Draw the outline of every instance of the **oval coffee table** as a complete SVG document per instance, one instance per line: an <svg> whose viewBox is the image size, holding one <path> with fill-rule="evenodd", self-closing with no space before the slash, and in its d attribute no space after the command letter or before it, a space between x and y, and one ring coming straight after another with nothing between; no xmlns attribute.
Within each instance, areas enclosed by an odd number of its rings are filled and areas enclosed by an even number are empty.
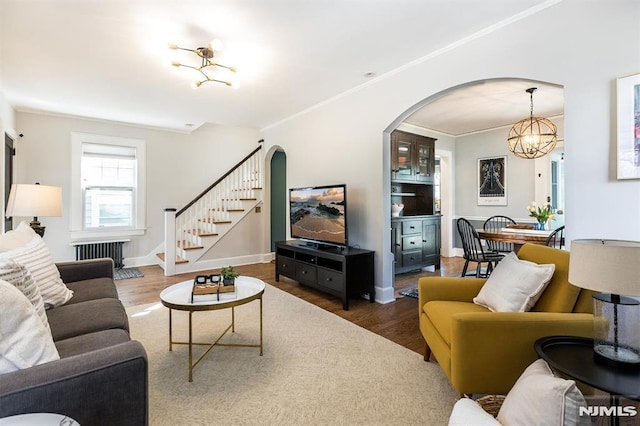
<svg viewBox="0 0 640 426"><path fill-rule="evenodd" d="M263 356L263 316L262 297L264 293L265 283L257 278L241 276L235 279L235 293L222 293L218 296L214 294L210 295L197 295L192 299L193 280L186 281L175 284L163 290L160 294L160 298L163 305L169 308L169 349L171 352L174 344L184 344L189 346L189 382L193 381L192 372L195 367L214 346L260 347L260 356ZM220 339L230 330L235 331L235 317L234 308L257 299L260 301L260 344L254 344L220 343ZM232 318L231 323L219 337L212 343L203 343L193 342L192 333L192 316L194 312L228 309L232 310ZM189 315L189 335L188 342L173 341L172 332L172 310L188 311ZM199 345L208 346L204 353L193 363L193 345Z"/></svg>

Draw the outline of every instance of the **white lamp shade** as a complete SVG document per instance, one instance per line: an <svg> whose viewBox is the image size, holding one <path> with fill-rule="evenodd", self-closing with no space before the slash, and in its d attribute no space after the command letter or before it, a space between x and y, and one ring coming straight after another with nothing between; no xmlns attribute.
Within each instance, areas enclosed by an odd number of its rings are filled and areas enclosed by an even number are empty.
<svg viewBox="0 0 640 426"><path fill-rule="evenodd" d="M569 274L568 278L570 283L579 287L600 292L631 296L640 296L640 242L635 241L590 239L571 241Z"/></svg>
<svg viewBox="0 0 640 426"><path fill-rule="evenodd" d="M36 184L12 184L6 211L6 217L13 217L31 216L36 217L40 216L47 217L58 217L62 216L62 193L60 187L49 186Z"/></svg>

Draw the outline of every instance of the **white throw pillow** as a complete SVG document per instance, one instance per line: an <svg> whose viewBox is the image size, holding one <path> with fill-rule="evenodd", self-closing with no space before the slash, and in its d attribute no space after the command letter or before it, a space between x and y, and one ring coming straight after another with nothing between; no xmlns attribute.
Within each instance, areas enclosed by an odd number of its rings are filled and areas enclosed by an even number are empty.
<svg viewBox="0 0 640 426"><path fill-rule="evenodd" d="M523 312L528 311L533 307L552 278L555 268L555 264L545 264L539 265L529 261L519 259L512 251L506 255L495 268L478 294L472 301L495 312Z"/></svg>
<svg viewBox="0 0 640 426"><path fill-rule="evenodd" d="M448 424L450 426L500 426L500 422L496 420L493 416L488 413L475 401L469 398L460 398L454 405Z"/></svg>
<svg viewBox="0 0 640 426"><path fill-rule="evenodd" d="M38 287L30 272L22 265L11 259L5 258L0 258L0 279L10 283L24 294L34 307L38 315L44 324L46 329L50 330L47 316L45 310L43 300Z"/></svg>
<svg viewBox="0 0 640 426"><path fill-rule="evenodd" d="M573 380L568 380L554 376L547 363L539 358L526 369L506 396L497 417L498 421L503 425L527 425L572 426L577 425L584 426L591 425L591 416L580 416L579 407L588 407L585 399Z"/></svg>
<svg viewBox="0 0 640 426"><path fill-rule="evenodd" d="M32 239L22 246L0 253L0 258L9 258L26 267L32 275L38 286L46 308L61 305L65 303L72 297L73 293L62 281L59 272L52 259L50 252L40 237L34 231L29 228L29 230L32 234ZM29 232L23 230L19 232Z"/></svg>
<svg viewBox="0 0 640 426"><path fill-rule="evenodd" d="M44 363L60 359L51 334L44 326L37 314L34 307L24 295L10 283L0 279L0 374L27 368Z"/></svg>
<svg viewBox="0 0 640 426"><path fill-rule="evenodd" d="M0 252L5 252L24 246L34 238L37 234L33 230L26 222L22 221L15 229L0 235Z"/></svg>

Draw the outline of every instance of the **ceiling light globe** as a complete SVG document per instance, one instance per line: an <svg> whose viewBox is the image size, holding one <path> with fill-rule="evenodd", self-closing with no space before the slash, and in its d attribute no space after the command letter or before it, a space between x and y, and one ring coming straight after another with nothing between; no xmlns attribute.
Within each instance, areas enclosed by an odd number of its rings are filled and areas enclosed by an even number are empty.
<svg viewBox="0 0 640 426"><path fill-rule="evenodd" d="M202 83L201 81L194 81L191 85L192 89L194 89L194 90L200 87Z"/></svg>
<svg viewBox="0 0 640 426"><path fill-rule="evenodd" d="M554 123L545 118L539 117L529 117L518 122L510 129L508 137L508 146L510 151L515 155L521 158L532 159L541 157L549 153L555 149L557 142L557 129Z"/></svg>

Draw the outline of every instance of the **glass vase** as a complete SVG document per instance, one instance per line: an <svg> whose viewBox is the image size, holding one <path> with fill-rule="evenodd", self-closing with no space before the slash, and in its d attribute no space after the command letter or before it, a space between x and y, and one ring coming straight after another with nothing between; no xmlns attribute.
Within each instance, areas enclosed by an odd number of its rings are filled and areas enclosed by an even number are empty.
<svg viewBox="0 0 640 426"><path fill-rule="evenodd" d="M535 223L534 224L534 230L547 230L547 222L537 222Z"/></svg>

